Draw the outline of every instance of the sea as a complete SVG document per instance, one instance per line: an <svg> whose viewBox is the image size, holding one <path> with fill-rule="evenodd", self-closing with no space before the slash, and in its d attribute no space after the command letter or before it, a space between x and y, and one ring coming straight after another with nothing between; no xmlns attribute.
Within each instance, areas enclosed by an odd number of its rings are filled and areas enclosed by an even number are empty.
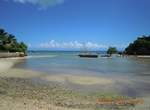
<svg viewBox="0 0 150 110"><path fill-rule="evenodd" d="M96 77L108 77L113 80L115 80L115 84L113 85L108 85L108 88L111 88L114 90L122 91L120 92L134 97L141 96L146 95L144 94L150 95L150 58L125 57L115 56L109 58L105 57L93 58L81 58L77 55L81 52L77 51L31 51L29 52L28 53L28 57L17 64L16 63L15 68L27 69L36 71L40 72L44 74L55 75L67 74L72 75L80 75ZM88 88L88 90L93 90L94 88L107 88L107 87L101 86L96 86L87 87L83 90L87 90L85 89ZM76 86L74 84L74 87L79 89L83 89L83 86ZM100 54L104 54L107 52L98 52L100 56ZM109 92L109 89L105 89L108 90Z"/></svg>

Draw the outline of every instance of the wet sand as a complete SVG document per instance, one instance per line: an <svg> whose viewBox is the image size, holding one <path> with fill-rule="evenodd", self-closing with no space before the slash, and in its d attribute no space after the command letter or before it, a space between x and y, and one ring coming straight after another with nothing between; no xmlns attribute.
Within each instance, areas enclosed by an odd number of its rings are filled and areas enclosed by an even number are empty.
<svg viewBox="0 0 150 110"><path fill-rule="evenodd" d="M114 105L102 105L97 104L96 100L103 97L116 98L120 97L121 94L116 93L113 91L96 91L92 93L87 93L75 91L72 89L70 89L62 84L68 82L72 84L73 85L81 85L81 87L85 86L89 87L90 86L98 85L102 87L115 84L116 82L110 78L100 77L96 77L80 75L69 75L65 74L61 75L49 75L44 73L44 74L30 70L26 70L13 68L13 65L19 61L19 59L0 59L0 110L106 110L114 108L115 109L126 109L134 107L131 105L118 106ZM129 98L131 97L126 97Z"/></svg>

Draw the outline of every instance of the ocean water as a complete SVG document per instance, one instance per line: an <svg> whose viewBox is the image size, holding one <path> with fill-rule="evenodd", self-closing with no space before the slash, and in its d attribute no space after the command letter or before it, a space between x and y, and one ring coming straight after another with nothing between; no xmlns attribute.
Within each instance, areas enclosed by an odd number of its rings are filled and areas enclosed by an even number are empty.
<svg viewBox="0 0 150 110"><path fill-rule="evenodd" d="M93 72L99 74L108 74L127 75L140 75L150 73L150 59L146 58L125 58L120 57L104 58L98 57L100 58L81 58L77 56L80 53L78 52L59 52L55 51L57 52L39 52L29 53L29 54L28 58L24 60L17 65L16 66L20 68L24 68L28 69L37 70L42 72L46 72L50 74L54 74L51 72L60 73L61 75L60 70L63 74L64 72L66 73L70 71L87 71L92 73Z"/></svg>
<svg viewBox="0 0 150 110"><path fill-rule="evenodd" d="M107 91L109 91L109 89L116 90L124 94L132 96L139 96L146 95L144 94L150 95L150 59L148 58L125 57L120 57L104 58L98 57L100 58L82 58L78 57L79 52L65 52L56 51L54 52L35 52L29 53L29 54L28 58L23 60L19 63L15 65L16 68L20 68L33 70L42 72L48 74L53 75L53 74L57 75L61 74L82 75L89 76L87 75L98 77L104 76L102 77L108 77L114 80L116 84L112 85L108 85L108 87L105 87L106 90ZM104 86L98 85L100 86L94 86L96 85L86 87L69 84L68 85L69 87L73 87L79 89L90 90L94 90L94 88L101 90L105 88Z"/></svg>

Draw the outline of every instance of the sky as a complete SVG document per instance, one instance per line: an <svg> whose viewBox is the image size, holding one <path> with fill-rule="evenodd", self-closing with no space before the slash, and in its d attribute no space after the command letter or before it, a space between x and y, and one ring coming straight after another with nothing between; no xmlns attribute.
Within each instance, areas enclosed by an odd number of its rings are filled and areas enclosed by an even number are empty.
<svg viewBox="0 0 150 110"><path fill-rule="evenodd" d="M83 47L83 45L90 49L105 50L110 46L114 46L121 50L123 50L129 43L134 41L138 37L145 35L150 35L150 0L0 0L0 28L4 29L8 32L16 36L19 41L24 41L28 46L30 50L38 49L51 50L77 50Z"/></svg>

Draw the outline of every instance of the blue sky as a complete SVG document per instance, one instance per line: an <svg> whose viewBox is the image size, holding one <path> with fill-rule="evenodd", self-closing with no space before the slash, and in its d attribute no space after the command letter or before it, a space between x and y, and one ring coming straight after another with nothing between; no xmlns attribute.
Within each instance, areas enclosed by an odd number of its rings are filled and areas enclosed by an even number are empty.
<svg viewBox="0 0 150 110"><path fill-rule="evenodd" d="M146 35L150 34L150 0L0 0L0 27L15 35L19 41L23 41L28 44L30 49L80 49L83 43L89 48L94 49L98 49L103 50L110 46L115 46L120 49L126 47L130 42L134 40L138 37L145 34Z"/></svg>

